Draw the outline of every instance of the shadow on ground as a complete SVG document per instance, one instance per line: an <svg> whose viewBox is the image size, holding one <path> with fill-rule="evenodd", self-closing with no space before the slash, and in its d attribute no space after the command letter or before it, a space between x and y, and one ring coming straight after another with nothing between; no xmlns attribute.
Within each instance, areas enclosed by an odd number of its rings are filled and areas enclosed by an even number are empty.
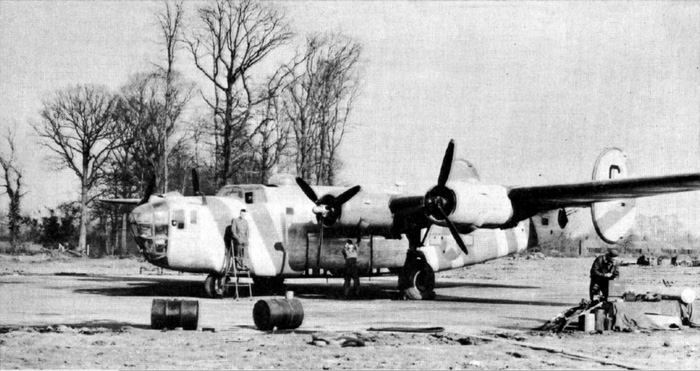
<svg viewBox="0 0 700 371"><path fill-rule="evenodd" d="M162 296L175 297L207 298L204 289L204 276L194 276L184 279L180 278L147 276L137 277L103 276L78 277L81 282L88 283L92 282L102 287L77 288L73 291L77 293L111 296L142 297ZM294 291L296 297L314 299L343 300L343 280L335 278L327 282L304 282L298 279L288 281L284 289ZM361 301L382 300L400 300L402 296L393 280L383 280L379 281L363 280L359 296L352 299ZM569 305L569 303L480 298L442 295L438 293L436 300L447 301L477 303L539 305L554 306ZM539 289L535 286L461 282L436 282L436 290L451 288L472 288L478 292L484 289L489 293L493 289L515 289L524 290ZM257 292L254 286L254 294L268 296L275 294L282 295L284 291L275 293L265 292ZM234 297L233 288L229 288L226 298ZM110 282L122 283L114 286L98 284Z"/></svg>
<svg viewBox="0 0 700 371"><path fill-rule="evenodd" d="M540 306L567 306L576 305L574 303L543 301L524 300L502 299L488 298L466 297L460 297L444 295L436 295L436 301L446 301L468 303L488 304L505 305L517 305Z"/></svg>
<svg viewBox="0 0 700 371"><path fill-rule="evenodd" d="M204 279L194 278L191 280L175 280L167 278L153 277L145 277L141 278L100 276L80 279L84 282L125 282L125 285L121 285L116 287L104 287L78 288L73 291L77 293L102 295L109 296L170 296L206 298L203 285Z"/></svg>
<svg viewBox="0 0 700 371"><path fill-rule="evenodd" d="M30 325L16 326L0 326L0 333L6 333L12 331L28 330L38 332L55 332L59 333L76 331L88 335L100 332L128 332L130 328L141 329L151 329L150 325L136 324L128 322L122 322L107 320L96 320L73 323L60 323L49 325L38 325L34 326Z"/></svg>

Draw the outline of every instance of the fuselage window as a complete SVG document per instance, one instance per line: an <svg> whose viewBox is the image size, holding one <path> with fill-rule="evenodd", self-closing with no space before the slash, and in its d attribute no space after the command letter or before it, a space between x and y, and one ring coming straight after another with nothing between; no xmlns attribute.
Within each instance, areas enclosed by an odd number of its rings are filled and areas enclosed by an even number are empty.
<svg viewBox="0 0 700 371"><path fill-rule="evenodd" d="M246 192L245 195L245 202L246 204L250 204L254 203L254 193L252 192Z"/></svg>
<svg viewBox="0 0 700 371"><path fill-rule="evenodd" d="M547 226L549 223L549 222L548 218L542 217L541 221L543 226Z"/></svg>
<svg viewBox="0 0 700 371"><path fill-rule="evenodd" d="M197 212L196 210L192 210L190 213L190 224L197 224Z"/></svg>
<svg viewBox="0 0 700 371"><path fill-rule="evenodd" d="M294 215L294 209L290 207L287 207L286 210L286 214L289 215Z"/></svg>

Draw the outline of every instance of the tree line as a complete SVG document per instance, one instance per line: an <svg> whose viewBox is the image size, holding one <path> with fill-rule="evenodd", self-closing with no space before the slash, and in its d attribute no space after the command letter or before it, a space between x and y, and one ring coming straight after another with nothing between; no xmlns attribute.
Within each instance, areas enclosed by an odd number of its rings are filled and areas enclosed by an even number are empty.
<svg viewBox="0 0 700 371"><path fill-rule="evenodd" d="M189 169L198 168L202 191L211 194L226 183L264 183L276 172L296 173L312 184L334 185L342 165L338 150L349 127L352 110L359 93L361 44L341 33L323 33L304 36L301 44L281 8L256 0L215 0L195 7L192 15L187 13L184 2L165 1L154 15L159 37L160 56L151 69L129 76L126 83L115 91L93 84L77 85L59 89L43 101L39 120L32 124L42 146L49 150L51 163L55 170L69 169L79 181L80 189L77 251L85 251L88 226L96 224L114 246L122 245L116 232L126 227L125 210L95 202L99 198L139 198L151 181L155 182L156 193L175 191L191 194ZM2 138L8 145L0 154L0 165L3 177L2 189L10 198L8 226L12 245L17 241L21 199L26 195L24 179L16 156L14 132L9 130ZM186 79L178 67L186 56L205 82L201 87ZM199 100L205 109L194 110Z"/></svg>

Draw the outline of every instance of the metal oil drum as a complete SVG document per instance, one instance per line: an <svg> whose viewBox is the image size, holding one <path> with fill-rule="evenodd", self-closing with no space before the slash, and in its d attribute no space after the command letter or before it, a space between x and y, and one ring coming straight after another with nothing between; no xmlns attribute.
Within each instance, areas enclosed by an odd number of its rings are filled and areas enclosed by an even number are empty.
<svg viewBox="0 0 700 371"><path fill-rule="evenodd" d="M605 330L605 325L604 327L606 315L605 312L604 308L600 308L595 311L595 327L594 327L596 332L601 332Z"/></svg>
<svg viewBox="0 0 700 371"><path fill-rule="evenodd" d="M259 300L255 305L253 311L253 318L256 326L259 330L268 331L275 329L293 329L297 328L303 323L304 313L301 302L297 299L268 299L266 300Z"/></svg>
<svg viewBox="0 0 700 371"><path fill-rule="evenodd" d="M154 299L152 303L151 320L151 327L154 329L171 329L180 327L186 330L196 330L198 326L199 309L199 305L198 301L173 300L159 299Z"/></svg>
<svg viewBox="0 0 700 371"><path fill-rule="evenodd" d="M595 331L595 314L593 313L587 313L585 314L581 314L578 319L579 326L579 330L590 333Z"/></svg>

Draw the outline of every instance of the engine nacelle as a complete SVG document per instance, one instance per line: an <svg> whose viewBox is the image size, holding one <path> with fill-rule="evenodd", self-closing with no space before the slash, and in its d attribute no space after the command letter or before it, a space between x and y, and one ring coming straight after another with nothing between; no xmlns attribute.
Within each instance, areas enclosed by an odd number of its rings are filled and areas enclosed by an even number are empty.
<svg viewBox="0 0 700 371"><path fill-rule="evenodd" d="M363 233L371 233L377 235L385 235L389 233L391 229L393 220L391 212L388 206L392 195L381 193L373 193L360 191L355 197L344 204L339 218L333 226L335 228L360 228Z"/></svg>
<svg viewBox="0 0 700 371"><path fill-rule="evenodd" d="M513 215L513 209L512 204L505 187L497 185L485 185L477 183L453 182L447 182L446 187L453 193L454 201L454 206L445 211L450 213L449 218L461 232L466 233L470 232L474 227L483 228L499 228L507 224L511 219ZM437 219L432 214L430 217L434 223L441 225L445 225L444 221Z"/></svg>
<svg viewBox="0 0 700 371"><path fill-rule="evenodd" d="M617 242L622 239L633 225L635 221L636 213L636 199L632 198L605 202L592 203L591 209L593 224L597 233L601 239L608 243L612 244ZM627 178L628 174L626 163L627 157L620 149L614 148L608 148L599 155L593 170L593 180L601 180Z"/></svg>

